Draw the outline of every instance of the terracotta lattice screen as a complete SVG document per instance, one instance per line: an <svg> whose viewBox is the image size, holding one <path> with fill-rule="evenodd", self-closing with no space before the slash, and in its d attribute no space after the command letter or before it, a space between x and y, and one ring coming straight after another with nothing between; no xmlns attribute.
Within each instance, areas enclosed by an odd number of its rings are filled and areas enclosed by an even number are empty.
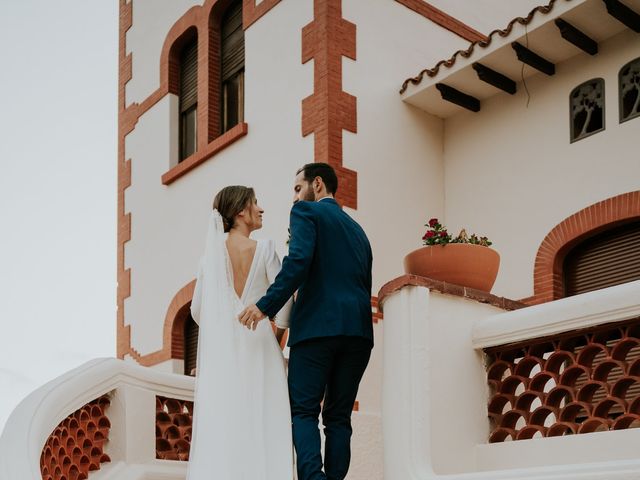
<svg viewBox="0 0 640 480"><path fill-rule="evenodd" d="M91 471L99 470L102 464L110 461L109 456L104 453L104 446L108 439L111 424L106 414L110 401L109 396L105 395L87 404L70 415L57 426L47 440L43 448L40 459L40 468L43 480L82 480L87 479Z"/></svg>
<svg viewBox="0 0 640 480"><path fill-rule="evenodd" d="M553 338L538 339L522 344L485 349L488 361L487 373L491 394L488 405L488 413L491 424L490 442L547 437L640 427L640 317L631 321L559 335Z"/></svg>
<svg viewBox="0 0 640 480"><path fill-rule="evenodd" d="M160 396L156 396L156 458L164 460L173 460L188 461L192 431L193 403L192 401L174 399Z"/></svg>

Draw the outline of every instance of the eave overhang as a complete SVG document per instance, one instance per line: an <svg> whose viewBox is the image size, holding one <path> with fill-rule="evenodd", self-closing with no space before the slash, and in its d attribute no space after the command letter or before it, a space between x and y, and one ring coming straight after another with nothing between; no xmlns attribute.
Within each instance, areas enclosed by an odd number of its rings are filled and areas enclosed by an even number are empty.
<svg viewBox="0 0 640 480"><path fill-rule="evenodd" d="M432 68L423 70L418 76L405 80L400 93L404 101L440 118L447 118L467 109L476 112L481 110L482 101L497 95L514 94L520 82L535 75L554 76L555 66L577 55L597 55L597 45L627 29L640 31L640 0L551 0L548 4L533 9L527 17L519 17L511 21L505 30L494 30L485 41L472 42L468 49L456 52L451 58L439 62Z"/></svg>

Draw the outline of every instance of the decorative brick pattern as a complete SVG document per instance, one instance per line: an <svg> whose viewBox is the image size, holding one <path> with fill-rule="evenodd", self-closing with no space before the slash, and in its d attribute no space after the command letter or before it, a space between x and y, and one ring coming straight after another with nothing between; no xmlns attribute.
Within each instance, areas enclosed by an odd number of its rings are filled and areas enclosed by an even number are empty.
<svg viewBox="0 0 640 480"><path fill-rule="evenodd" d="M193 405L192 401L173 399L160 396L156 396L156 458L163 460L172 460L189 461L190 444L192 435Z"/></svg>
<svg viewBox="0 0 640 480"><path fill-rule="evenodd" d="M125 137L131 130L131 121L126 114L126 102L125 93L126 83L132 78L131 54L126 55L126 34L132 24L132 3L125 0L120 0L119 7L119 68L118 115L119 119L118 130L118 182L117 205L117 220L118 224L117 245L117 356L122 359L129 349L130 341L130 327L124 325L124 300L131 295L130 282L131 274L130 269L125 269L124 254L125 243L131 239L131 213L125 213L124 196L125 189L131 185L131 162L125 158Z"/></svg>
<svg viewBox="0 0 640 480"><path fill-rule="evenodd" d="M523 303L511 300L504 297L499 297L486 292L441 281L414 275L405 274L389 282L382 286L378 294L378 310L382 313L384 299L389 295L401 289L406 286L421 286L445 294L454 295L489 304L505 310L514 310L528 306Z"/></svg>
<svg viewBox="0 0 640 480"><path fill-rule="evenodd" d="M487 37L459 20L436 8L422 0L395 0L398 2L442 27L463 38L471 42L480 41L486 41Z"/></svg>
<svg viewBox="0 0 640 480"><path fill-rule="evenodd" d="M356 98L342 90L342 56L356 60L356 26L342 18L342 0L314 0L314 20L302 29L302 64L314 59L314 93L302 101L302 136L314 133L314 161L328 163L335 168L340 182L336 198L341 205L357 209L357 172L343 167L343 129L357 134L357 121Z"/></svg>
<svg viewBox="0 0 640 480"><path fill-rule="evenodd" d="M600 232L625 222L640 219L640 191L634 191L616 196L593 204L568 217L551 230L539 247L534 266L534 295L520 301L529 304L538 304L564 297L563 273L562 268L565 256L573 247L589 236Z"/></svg>
<svg viewBox="0 0 640 480"><path fill-rule="evenodd" d="M105 413L110 403L109 397L105 395L87 404L70 415L57 426L47 440L42 451L40 459L40 468L43 480L83 480L88 478L90 471L99 470L102 463L110 462L109 456L104 453L104 445L108 440L111 424Z"/></svg>
<svg viewBox="0 0 640 480"><path fill-rule="evenodd" d="M489 360L487 371L488 381L492 394L488 404L488 413L491 423L490 442L557 436L640 427L640 317L631 321L530 341L523 344L492 348L485 350Z"/></svg>

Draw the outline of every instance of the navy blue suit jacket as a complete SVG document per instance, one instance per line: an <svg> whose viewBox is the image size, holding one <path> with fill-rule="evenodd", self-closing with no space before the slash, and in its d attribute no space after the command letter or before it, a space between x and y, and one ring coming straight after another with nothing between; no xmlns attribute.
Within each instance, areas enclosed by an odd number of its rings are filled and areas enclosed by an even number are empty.
<svg viewBox="0 0 640 480"><path fill-rule="evenodd" d="M291 313L289 339L289 346L308 339L341 335L365 337L373 342L371 299L372 277L372 251L367 237L360 225L342 210L334 199L326 198L317 202L299 201L291 208L289 253L283 260L282 269L266 293L256 304L261 311L270 317L275 315L297 289L298 293Z"/></svg>

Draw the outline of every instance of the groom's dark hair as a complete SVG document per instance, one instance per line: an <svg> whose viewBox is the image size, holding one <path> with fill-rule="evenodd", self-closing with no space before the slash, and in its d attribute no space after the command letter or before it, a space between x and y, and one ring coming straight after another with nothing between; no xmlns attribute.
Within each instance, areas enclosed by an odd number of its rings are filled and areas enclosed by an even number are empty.
<svg viewBox="0 0 640 480"><path fill-rule="evenodd" d="M326 163L318 162L316 163L309 163L300 168L296 173L297 175L304 171L304 179L307 183L311 183L316 177L320 177L325 185L328 193L335 195L338 187L338 181L336 173L332 166Z"/></svg>

